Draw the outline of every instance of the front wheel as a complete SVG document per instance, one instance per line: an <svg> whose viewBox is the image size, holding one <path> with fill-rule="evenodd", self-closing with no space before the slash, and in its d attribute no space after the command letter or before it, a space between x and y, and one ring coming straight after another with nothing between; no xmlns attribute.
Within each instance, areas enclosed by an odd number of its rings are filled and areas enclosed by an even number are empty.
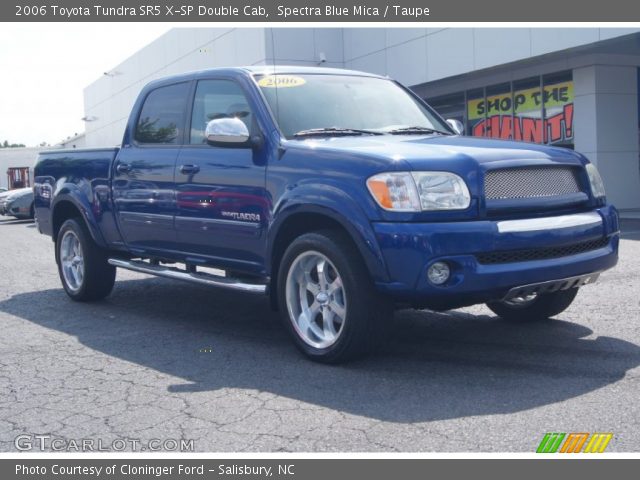
<svg viewBox="0 0 640 480"><path fill-rule="evenodd" d="M510 300L487 303L487 306L497 315L506 320L516 322L528 322L544 320L557 315L566 310L571 304L575 298L578 292L578 288L571 288L571 289L538 295L534 294L522 297L517 297Z"/></svg>
<svg viewBox="0 0 640 480"><path fill-rule="evenodd" d="M96 245L83 223L76 219L70 219L64 222L57 236L56 247L56 257L60 279L66 292L71 299L78 301L92 301L101 299L107 296L113 288L116 274L116 268L108 263L106 253Z"/></svg>
<svg viewBox="0 0 640 480"><path fill-rule="evenodd" d="M283 256L278 275L278 293L279 305L285 325L300 350L313 360L325 363L339 363L363 355L378 345L382 339L385 328L392 320L393 311L389 303L376 294L372 281L358 252L347 237L336 231L327 230L302 235L291 244Z"/></svg>

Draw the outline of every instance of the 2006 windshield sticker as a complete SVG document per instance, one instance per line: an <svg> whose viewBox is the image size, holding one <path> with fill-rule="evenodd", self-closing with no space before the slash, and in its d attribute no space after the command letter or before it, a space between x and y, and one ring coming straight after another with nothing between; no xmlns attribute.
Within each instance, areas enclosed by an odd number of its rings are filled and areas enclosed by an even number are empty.
<svg viewBox="0 0 640 480"><path fill-rule="evenodd" d="M296 76L286 75L270 75L262 78L258 81L258 85L262 87L269 88L281 88L296 87L304 85L307 82L304 78Z"/></svg>

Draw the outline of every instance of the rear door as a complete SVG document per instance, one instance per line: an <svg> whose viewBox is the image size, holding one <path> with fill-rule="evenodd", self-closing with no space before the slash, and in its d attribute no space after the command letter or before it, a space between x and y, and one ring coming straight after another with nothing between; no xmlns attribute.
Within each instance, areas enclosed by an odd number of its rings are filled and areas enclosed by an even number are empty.
<svg viewBox="0 0 640 480"><path fill-rule="evenodd" d="M174 177L175 165L184 137L184 127L191 82L183 82L156 88L148 93L142 106L130 144L123 146L119 153L114 166L113 179L113 195L120 231L129 248L137 252L177 250L174 222L176 211L176 199Z"/></svg>
<svg viewBox="0 0 640 480"><path fill-rule="evenodd" d="M269 203L265 188L265 165L263 149L256 147L218 147L209 145L205 138L205 129L208 122L216 118L235 117L244 121L253 137L259 129L249 97L238 82L230 79L216 78L197 81L191 114L189 137L179 154L175 172L177 199L176 228L178 240L191 256L200 257L228 268L237 268L244 271L258 271L262 267L264 251L263 230L268 221Z"/></svg>

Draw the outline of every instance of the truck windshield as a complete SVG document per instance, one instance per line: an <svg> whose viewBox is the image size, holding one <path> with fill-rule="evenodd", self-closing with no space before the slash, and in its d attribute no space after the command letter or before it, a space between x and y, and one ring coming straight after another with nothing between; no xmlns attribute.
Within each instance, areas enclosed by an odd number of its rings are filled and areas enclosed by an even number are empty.
<svg viewBox="0 0 640 480"><path fill-rule="evenodd" d="M336 136L390 133L398 134L433 133L451 134L451 130L442 120L395 83L389 80L380 78L350 75L307 74L275 74L273 75L257 75L256 80L272 110L282 132L286 138L299 138L314 135L332 135Z"/></svg>

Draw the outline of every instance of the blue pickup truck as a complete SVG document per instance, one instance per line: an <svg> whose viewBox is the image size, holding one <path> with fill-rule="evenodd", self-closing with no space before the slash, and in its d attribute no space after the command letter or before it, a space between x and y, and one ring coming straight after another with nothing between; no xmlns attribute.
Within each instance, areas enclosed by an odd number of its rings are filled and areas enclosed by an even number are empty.
<svg viewBox="0 0 640 480"><path fill-rule="evenodd" d="M117 267L159 276L268 296L300 350L313 360L337 363L369 352L387 335L394 308L409 307L445 310L484 302L503 319L518 321L540 320L555 316L569 307L579 289L616 264L619 238L618 216L614 207L606 203L604 187L597 169L582 155L569 149L461 136L460 122L445 120L410 90L387 78L355 71L296 67L256 67L215 69L165 78L144 86L130 115L121 147L41 152L35 170L35 209L39 231L53 237L60 279L68 295L76 301L98 300L112 292Z"/></svg>

